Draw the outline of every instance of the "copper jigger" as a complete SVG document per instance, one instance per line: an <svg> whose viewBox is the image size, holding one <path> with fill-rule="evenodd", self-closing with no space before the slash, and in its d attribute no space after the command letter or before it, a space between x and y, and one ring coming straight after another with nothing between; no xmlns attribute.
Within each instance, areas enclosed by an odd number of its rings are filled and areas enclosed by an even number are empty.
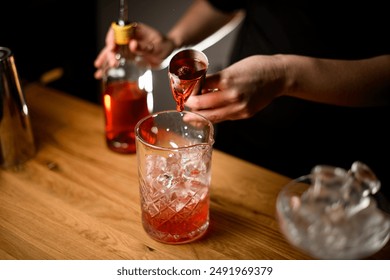
<svg viewBox="0 0 390 280"><path fill-rule="evenodd" d="M181 51L180 51L172 57L168 69L168 75L173 96L177 104L177 111L184 111L184 104L190 95L200 94L202 89L203 83L209 64L207 56L203 52L193 49L186 49Z"/></svg>

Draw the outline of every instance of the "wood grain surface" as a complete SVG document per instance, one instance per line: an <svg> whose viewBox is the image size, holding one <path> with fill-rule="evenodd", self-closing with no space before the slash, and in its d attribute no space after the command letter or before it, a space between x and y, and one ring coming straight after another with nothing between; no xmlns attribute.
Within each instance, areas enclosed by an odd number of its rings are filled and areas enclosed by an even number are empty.
<svg viewBox="0 0 390 280"><path fill-rule="evenodd" d="M105 145L103 112L100 106L34 83L25 87L26 98L30 111L37 149L35 157L27 162L18 170L0 170L0 259L78 260L119 259L186 259L246 259L310 259L311 257L292 247L281 234L275 216L275 203L278 192L290 179L221 152L213 150L210 222L209 230L203 238L192 243L181 245L168 245L154 241L144 232L141 222L136 155L120 155L109 150ZM388 258L390 249L388 244L383 250L371 258Z"/></svg>

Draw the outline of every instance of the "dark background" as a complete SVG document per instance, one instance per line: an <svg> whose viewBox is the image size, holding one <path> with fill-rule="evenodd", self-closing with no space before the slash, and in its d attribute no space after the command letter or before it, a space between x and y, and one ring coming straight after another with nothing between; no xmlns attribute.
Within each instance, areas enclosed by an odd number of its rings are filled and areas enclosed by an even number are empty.
<svg viewBox="0 0 390 280"><path fill-rule="evenodd" d="M65 1L51 0L39 0L37 1L3 1L0 5L1 14L0 19L0 46L8 47L13 51L16 65L19 75L23 83L37 81L43 73L59 67L63 69L63 76L50 85L80 97L96 102L98 101L98 90L99 84L93 77L93 61L97 53L97 30L96 26L97 16L97 1L81 1L69 0Z"/></svg>

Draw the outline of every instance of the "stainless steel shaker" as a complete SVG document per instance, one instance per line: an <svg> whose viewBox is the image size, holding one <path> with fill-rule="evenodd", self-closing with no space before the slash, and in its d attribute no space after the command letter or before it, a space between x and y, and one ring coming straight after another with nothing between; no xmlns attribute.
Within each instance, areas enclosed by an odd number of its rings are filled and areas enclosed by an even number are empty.
<svg viewBox="0 0 390 280"><path fill-rule="evenodd" d="M33 157L36 151L31 123L28 109L15 64L13 53L9 48L4 47L0 47L0 166L4 169L18 168L22 164L32 157Z"/></svg>

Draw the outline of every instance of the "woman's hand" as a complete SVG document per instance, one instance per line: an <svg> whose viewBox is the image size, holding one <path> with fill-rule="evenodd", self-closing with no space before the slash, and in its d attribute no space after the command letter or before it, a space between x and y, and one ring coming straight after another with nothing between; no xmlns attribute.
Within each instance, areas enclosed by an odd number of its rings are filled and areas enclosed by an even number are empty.
<svg viewBox="0 0 390 280"><path fill-rule="evenodd" d="M141 56L154 68L158 68L163 60L171 54L176 47L173 41L165 36L157 30L143 23L135 23L135 29L132 38L129 43L129 47L132 52ZM97 69L94 75L95 79L101 79L103 74L102 70L102 66L107 62L113 65L115 60L115 51L114 30L110 27L106 35L105 46L100 52L94 62L94 65Z"/></svg>
<svg viewBox="0 0 390 280"><path fill-rule="evenodd" d="M201 114L213 122L216 123L226 120L233 120L249 118L267 106L273 99L282 94L285 87L285 76L283 63L278 56L264 56L256 55L244 59L215 74L208 75L205 80L203 94L189 97L185 105L193 111Z"/></svg>

